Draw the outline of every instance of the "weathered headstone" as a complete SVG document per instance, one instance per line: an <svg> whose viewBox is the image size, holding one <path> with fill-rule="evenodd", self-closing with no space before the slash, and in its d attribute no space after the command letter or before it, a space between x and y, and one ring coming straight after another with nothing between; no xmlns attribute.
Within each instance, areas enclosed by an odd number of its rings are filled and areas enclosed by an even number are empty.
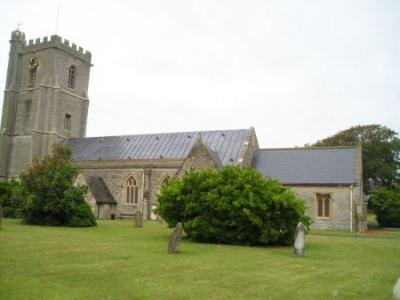
<svg viewBox="0 0 400 300"><path fill-rule="evenodd" d="M397 282L394 287L393 290L393 296L395 300L400 300L400 278L398 278Z"/></svg>
<svg viewBox="0 0 400 300"><path fill-rule="evenodd" d="M135 214L135 227L140 228L144 227L143 226L143 216L141 211L140 210L136 210L134 216Z"/></svg>
<svg viewBox="0 0 400 300"><path fill-rule="evenodd" d="M183 227L181 223L179 222L176 226L171 235L168 247L168 252L169 254L178 252L178 246L181 240L183 232Z"/></svg>
<svg viewBox="0 0 400 300"><path fill-rule="evenodd" d="M0 231L1 229L2 222L3 216L3 209L1 203L0 206Z"/></svg>
<svg viewBox="0 0 400 300"><path fill-rule="evenodd" d="M294 250L294 255L299 257L304 256L305 246L305 226L301 222L297 224L295 237Z"/></svg>

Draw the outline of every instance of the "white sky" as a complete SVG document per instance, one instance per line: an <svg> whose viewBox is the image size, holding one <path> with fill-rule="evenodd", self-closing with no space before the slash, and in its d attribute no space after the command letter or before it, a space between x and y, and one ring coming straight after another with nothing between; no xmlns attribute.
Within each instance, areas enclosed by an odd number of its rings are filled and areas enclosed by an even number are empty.
<svg viewBox="0 0 400 300"><path fill-rule="evenodd" d="M261 147L287 147L313 142L354 125L379 123L400 132L400 1L379 0L373 1L363 0L243 1L195 0L97 1L42 1L2 0L0 4L0 89L4 91L10 36L19 20L23 22L22 31L31 39L55 34L56 28L57 2L60 7L58 34L92 52L93 65L89 89L90 104L87 136L94 136L179 131L246 128L254 125Z"/></svg>

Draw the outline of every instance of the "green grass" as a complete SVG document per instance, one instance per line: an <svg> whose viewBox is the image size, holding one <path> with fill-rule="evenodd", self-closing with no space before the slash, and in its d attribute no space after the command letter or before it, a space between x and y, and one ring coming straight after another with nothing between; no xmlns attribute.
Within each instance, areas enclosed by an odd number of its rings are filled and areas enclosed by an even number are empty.
<svg viewBox="0 0 400 300"><path fill-rule="evenodd" d="M367 217L368 225L376 227L379 227L379 225L376 219L376 216L374 212L373 211L369 211Z"/></svg>
<svg viewBox="0 0 400 300"><path fill-rule="evenodd" d="M157 223L146 222L144 228L136 229L130 221L101 221L96 228L59 228L21 225L20 221L6 219L0 232L0 299L282 299L391 299L391 291L396 280L400 275L400 239L363 238L350 236L341 237L309 234L307 238L306 258L293 258L291 247L249 247L203 244L183 240L178 254L168 255L167 250L170 229Z"/></svg>

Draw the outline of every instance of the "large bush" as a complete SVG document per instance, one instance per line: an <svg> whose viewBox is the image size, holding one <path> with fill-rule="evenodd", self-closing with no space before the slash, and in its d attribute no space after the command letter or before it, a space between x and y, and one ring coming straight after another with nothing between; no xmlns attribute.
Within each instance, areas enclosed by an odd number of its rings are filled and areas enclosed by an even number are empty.
<svg viewBox="0 0 400 300"><path fill-rule="evenodd" d="M79 227L96 225L96 220L88 205L85 201L84 196L87 191L87 186L74 186L73 183L78 173L79 169L77 165L71 161L71 151L62 145L55 145L53 149L53 155L41 160L35 161L31 167L20 176L22 185L29 194L29 196L22 210L21 210L24 221L29 224Z"/></svg>
<svg viewBox="0 0 400 300"><path fill-rule="evenodd" d="M380 188L372 194L371 203L377 217L377 220L380 226L385 227L400 227L400 184L390 189L388 188Z"/></svg>
<svg viewBox="0 0 400 300"><path fill-rule="evenodd" d="M162 187L159 199L159 206L157 213L172 227L179 222L183 223L187 236L195 241L206 242L253 245L262 244L287 245L293 243L297 224L301 221L307 225L311 222L309 217L305 216L305 209L304 202L296 197L293 193L274 180L266 179L260 174L251 168L244 168L227 166L220 170L192 170L186 173L183 178L174 179L171 183Z"/></svg>
<svg viewBox="0 0 400 300"><path fill-rule="evenodd" d="M24 200L26 196L24 190L22 186L19 182L15 180L9 181L0 181L0 203L3 208L4 217L9 218L15 218L19 217L20 211L23 205Z"/></svg>

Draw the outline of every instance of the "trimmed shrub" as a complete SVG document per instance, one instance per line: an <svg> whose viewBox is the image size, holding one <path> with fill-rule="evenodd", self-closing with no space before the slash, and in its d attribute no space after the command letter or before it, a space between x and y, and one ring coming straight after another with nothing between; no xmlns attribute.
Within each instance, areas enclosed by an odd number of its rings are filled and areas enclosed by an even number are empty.
<svg viewBox="0 0 400 300"><path fill-rule="evenodd" d="M390 189L382 187L372 194L371 199L371 203L377 218L379 225L383 227L400 227L400 184Z"/></svg>
<svg viewBox="0 0 400 300"><path fill-rule="evenodd" d="M162 187L157 212L167 223L170 227L174 227L178 222L182 222L187 236L195 241L230 244L257 245L288 245L293 243L297 224L302 221L307 227L310 223L310 218L305 215L305 206L303 201L299 199L289 190L273 179L266 179L254 169L228 166L218 170L192 170L186 173L184 177L175 179L170 183Z"/></svg>
<svg viewBox="0 0 400 300"><path fill-rule="evenodd" d="M66 224L66 226L75 227L83 227L96 226L96 221L94 216L89 206L85 203L79 203L75 208L72 216Z"/></svg>
<svg viewBox="0 0 400 300"><path fill-rule="evenodd" d="M35 161L29 169L21 175L21 183L29 195L21 212L25 222L29 224L60 226L71 226L75 227L92 226L96 225L96 221L88 205L85 201L84 196L87 192L87 186L82 186L78 187L73 185L74 180L78 174L79 169L77 165L71 161L71 151L63 145L58 144L53 147L53 155L42 160Z"/></svg>

